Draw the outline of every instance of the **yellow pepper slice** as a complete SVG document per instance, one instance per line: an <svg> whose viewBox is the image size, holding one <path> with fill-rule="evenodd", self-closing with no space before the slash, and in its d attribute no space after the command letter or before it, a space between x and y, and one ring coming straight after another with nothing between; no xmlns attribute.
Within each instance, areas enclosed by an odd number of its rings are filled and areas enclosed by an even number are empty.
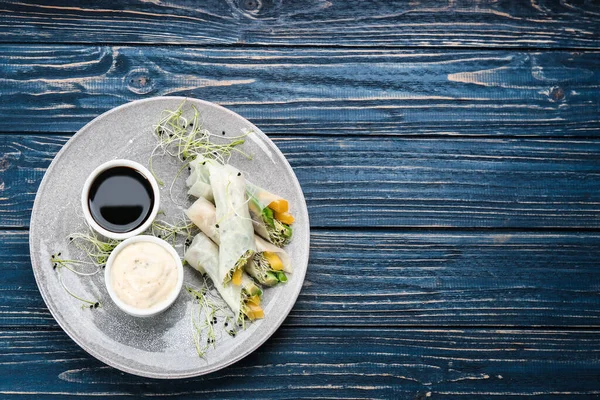
<svg viewBox="0 0 600 400"><path fill-rule="evenodd" d="M267 206L276 212L283 213L288 211L289 204L288 204L287 200L283 199L279 199L272 202Z"/></svg>
<svg viewBox="0 0 600 400"><path fill-rule="evenodd" d="M280 271L284 269L283 263L282 262L280 258L276 253L272 252L263 252L263 255L270 265L273 270Z"/></svg>
<svg viewBox="0 0 600 400"><path fill-rule="evenodd" d="M289 225L294 223L295 219L294 218L290 213L286 212L281 213L277 212L275 212L274 215L275 219L276 219L284 223Z"/></svg>
<svg viewBox="0 0 600 400"><path fill-rule="evenodd" d="M262 308L260 306L249 303L247 306L249 310L249 312L253 314L254 319L260 319L264 318L264 312Z"/></svg>
<svg viewBox="0 0 600 400"><path fill-rule="evenodd" d="M232 283L233 284L237 286L241 285L242 281L242 274L243 272L241 268L239 268L234 271L234 272L231 279Z"/></svg>
<svg viewBox="0 0 600 400"><path fill-rule="evenodd" d="M252 303L256 305L260 305L261 300L259 296L257 295L253 295L255 296L252 296L248 299L248 303Z"/></svg>

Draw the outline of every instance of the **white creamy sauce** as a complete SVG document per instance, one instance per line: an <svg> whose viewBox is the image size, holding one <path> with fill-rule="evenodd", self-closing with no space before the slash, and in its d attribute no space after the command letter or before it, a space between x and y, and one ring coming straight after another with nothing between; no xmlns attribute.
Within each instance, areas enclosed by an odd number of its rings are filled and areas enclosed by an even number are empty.
<svg viewBox="0 0 600 400"><path fill-rule="evenodd" d="M160 245L149 242L137 242L126 246L117 254L111 268L110 275L112 286L117 297L130 306L142 309L147 309L166 300L176 287L178 276L177 264L170 253Z"/></svg>

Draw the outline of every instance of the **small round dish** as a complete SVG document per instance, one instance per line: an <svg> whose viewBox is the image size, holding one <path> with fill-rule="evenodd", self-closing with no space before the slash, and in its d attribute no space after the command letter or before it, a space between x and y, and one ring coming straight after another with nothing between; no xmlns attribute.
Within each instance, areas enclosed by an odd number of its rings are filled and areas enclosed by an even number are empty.
<svg viewBox="0 0 600 400"><path fill-rule="evenodd" d="M138 235L148 229L156 217L159 210L160 202L160 193L158 183L152 174L142 165L134 161L123 159L119 159L106 162L97 167L87 178L83 186L81 194L81 205L85 219L90 227L100 234L111 239L122 240ZM124 232L114 232L100 225L93 216L89 206L90 191L97 178L106 171L119 167L123 167L133 169L143 176L148 182L152 188L153 200L153 204L149 214L141 224L131 230Z"/></svg>
<svg viewBox="0 0 600 400"><path fill-rule="evenodd" d="M108 293L114 303L122 310L128 314L138 317L148 317L156 315L168 309L174 302L177 298L183 285L184 275L184 269L180 258L176 251L170 244L163 240L153 236L145 235L139 235L123 241L113 250L108 259L105 268L105 282ZM149 308L138 308L125 303L116 293L112 279L111 274L115 260L121 251L128 246L132 244L143 242L157 244L167 251L173 258L175 262L177 270L177 281L174 287L163 301Z"/></svg>

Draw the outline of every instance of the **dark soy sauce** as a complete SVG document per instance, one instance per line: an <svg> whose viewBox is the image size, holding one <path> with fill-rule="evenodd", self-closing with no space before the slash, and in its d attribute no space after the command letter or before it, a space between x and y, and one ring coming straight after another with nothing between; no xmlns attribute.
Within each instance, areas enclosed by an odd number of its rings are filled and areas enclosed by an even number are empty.
<svg viewBox="0 0 600 400"><path fill-rule="evenodd" d="M89 192L88 204L92 217L100 226L109 231L117 233L123 233L131 231L143 224L151 213L154 203L154 194L150 182L138 171L129 167L114 167L102 172L92 183Z"/></svg>

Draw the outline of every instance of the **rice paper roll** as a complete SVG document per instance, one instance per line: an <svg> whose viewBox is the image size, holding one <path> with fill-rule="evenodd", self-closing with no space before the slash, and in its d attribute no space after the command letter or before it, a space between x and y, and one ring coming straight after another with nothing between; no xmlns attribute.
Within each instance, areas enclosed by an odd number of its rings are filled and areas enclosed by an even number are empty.
<svg viewBox="0 0 600 400"><path fill-rule="evenodd" d="M254 234L254 239L257 251L253 258L246 264L245 271L260 283L268 286L272 286L280 282L287 282L287 277L284 272L290 273L293 272L289 255L282 249L268 242ZM220 244L219 230L215 227L216 223L216 210L214 205L204 198L198 198L186 212L186 214L191 221L207 236L214 242Z"/></svg>
<svg viewBox="0 0 600 400"><path fill-rule="evenodd" d="M248 208L252 219L255 232L275 245L282 247L286 245L291 241L292 235L292 228L289 226L295 221L288 211L288 203L285 199L255 185L247 183Z"/></svg>
<svg viewBox="0 0 600 400"><path fill-rule="evenodd" d="M289 255L282 249L274 245L255 235L255 240L257 251L253 257L246 266L245 271L260 283L269 286L273 286L280 282L283 283L287 282L287 277L285 273L291 273L292 271Z"/></svg>
<svg viewBox="0 0 600 400"><path fill-rule="evenodd" d="M202 156L199 156L189 164L190 168L190 175L185 182L189 189L188 194L198 198L202 197L212 202L214 199L212 189L210 182L208 164L217 162L206 158Z"/></svg>
<svg viewBox="0 0 600 400"><path fill-rule="evenodd" d="M220 244L220 239L218 230L216 227L216 209L213 203L212 203L205 198L200 197L185 211L186 216L207 236L218 245Z"/></svg>
<svg viewBox="0 0 600 400"><path fill-rule="evenodd" d="M280 196L274 194L249 182L246 182L246 189L248 200L248 208L252 219L255 232L262 237L277 246L282 247L290 242L292 237L292 229L290 225L294 222L294 218L288 211L288 202ZM225 167L216 161L206 158L202 156L198 156L190 165L191 173L186 182L189 189L188 194L198 197L203 197L212 202L214 197L210 187L210 169Z"/></svg>
<svg viewBox="0 0 600 400"><path fill-rule="evenodd" d="M262 318L261 314L260 303L262 296L262 291L247 274L242 274L241 286L228 285L224 285L219 278L218 270L219 268L219 247L203 233L199 233L194 238L191 244L188 248L184 256L185 261L193 268L200 272L209 276L218 292L233 312L236 322L243 322L244 315L251 319Z"/></svg>
<svg viewBox="0 0 600 400"><path fill-rule="evenodd" d="M254 231L247 204L245 191L246 185L245 179L239 170L230 165L220 167L209 165L210 180L216 207L216 227L220 237L219 266L219 277L224 284L232 283L236 285L240 285L240 278L246 264L256 251L256 246L254 240Z"/></svg>

